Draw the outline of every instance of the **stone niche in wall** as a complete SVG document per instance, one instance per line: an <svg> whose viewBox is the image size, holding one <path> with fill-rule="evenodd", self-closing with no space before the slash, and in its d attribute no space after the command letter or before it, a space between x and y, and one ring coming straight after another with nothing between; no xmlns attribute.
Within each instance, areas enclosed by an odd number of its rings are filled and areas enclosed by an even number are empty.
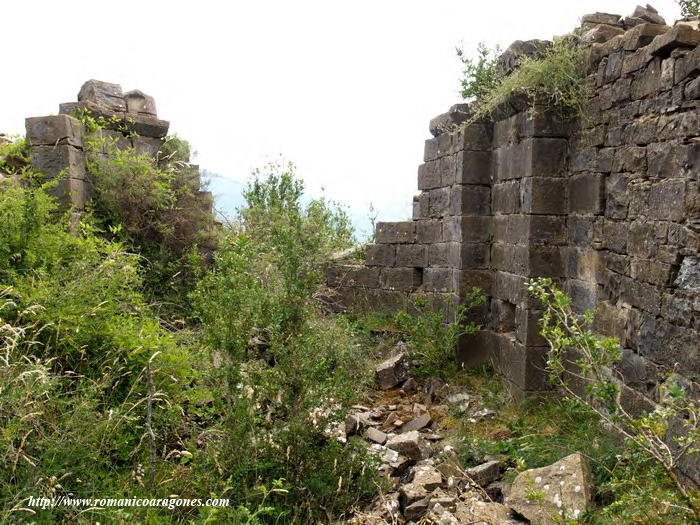
<svg viewBox="0 0 700 525"><path fill-rule="evenodd" d="M376 224L375 243L366 246L364 264L337 264L328 268L327 284L337 308L410 310L414 299L422 296L435 308L445 308L448 322L473 286L480 286L489 299L473 316L485 327L478 335L461 341L456 356L467 365L491 360L516 398L550 389L544 369L547 347L538 330L539 306L525 291L525 281L534 276L554 277L572 298L578 311L595 308L595 330L620 339L624 356L619 368L631 406L657 399L661 383L674 371L692 395L699 395L700 361L700 33L697 21L682 21L670 27L655 10L639 8L629 17L600 13L585 16L576 32L585 48L588 80L593 88L586 121L563 122L547 107L530 107L520 99L509 100L491 120L472 122L469 104L459 104L432 120L417 183L420 192L413 200L413 220ZM516 42L501 59L503 69L517 68L518 54L547 47L545 42Z"/></svg>

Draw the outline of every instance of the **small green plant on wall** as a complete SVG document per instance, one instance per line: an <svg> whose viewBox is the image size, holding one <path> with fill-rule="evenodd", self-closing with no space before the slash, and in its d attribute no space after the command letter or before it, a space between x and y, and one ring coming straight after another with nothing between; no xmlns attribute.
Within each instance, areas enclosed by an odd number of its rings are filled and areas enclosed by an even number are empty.
<svg viewBox="0 0 700 525"><path fill-rule="evenodd" d="M462 74L460 95L466 100L472 100L481 101L497 84L496 64L501 51L499 47L489 48L484 42L480 42L477 47L476 58L471 58L465 53L463 48L459 47L455 51L464 68Z"/></svg>
<svg viewBox="0 0 700 525"><path fill-rule="evenodd" d="M700 486L691 480L685 480L679 472L679 466L684 459L700 454L700 405L687 397L679 382L670 377L665 383L658 402L651 410L641 415L633 414L629 406L623 402L624 384L614 376L614 368L621 358L621 348L617 339L597 336L592 332L593 310L579 316L573 311L572 300L548 278L531 279L527 290L542 303L544 310L540 321L542 334L550 346L546 367L554 384L561 388L567 397L593 410L607 426L624 437L630 445L630 449L638 451L658 464L673 483L680 494L689 514L700 520Z"/></svg>

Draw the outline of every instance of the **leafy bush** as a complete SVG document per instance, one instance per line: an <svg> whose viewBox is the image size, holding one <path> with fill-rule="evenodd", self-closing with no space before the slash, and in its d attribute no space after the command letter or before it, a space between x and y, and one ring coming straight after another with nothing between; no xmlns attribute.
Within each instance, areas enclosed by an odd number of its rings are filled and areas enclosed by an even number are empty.
<svg viewBox="0 0 700 525"><path fill-rule="evenodd" d="M138 152L130 141L137 135L128 130L122 121L92 115L88 110L78 110L74 115L84 123L87 134L84 140L87 167L95 183L95 195L91 202L92 212L104 234L111 239L122 241L126 247L142 256L141 264L146 270L144 284L149 296L160 305L167 305L166 313L187 315L187 293L194 285L194 267L200 263L202 252L216 248L218 230L196 168L189 165L190 145L177 136L168 136L155 156Z"/></svg>
<svg viewBox="0 0 700 525"><path fill-rule="evenodd" d="M220 358L228 387L217 394L223 401L225 438L213 444L224 474L235 493L231 494L239 516L247 514L263 521L274 518L286 522L310 522L320 519L327 520L375 491L375 469L364 448L351 443L344 447L323 433L343 423L341 408L356 398L368 380L363 353L355 344L350 324L341 318L323 317L313 296L322 280L322 263L329 254L352 244L352 231L345 213L333 205L317 199L303 204L303 184L295 177L291 166L270 165L266 173L257 172L244 193L247 202L238 220L225 232L211 269L203 275L192 296L208 344ZM278 480L276 488L270 487L270 480Z"/></svg>
<svg viewBox="0 0 700 525"><path fill-rule="evenodd" d="M431 309L427 301L421 298L415 301L416 315L400 310L396 315L394 319L396 325L405 335L408 344L411 360L415 363L417 375L438 376L444 376L454 372L456 367L455 350L460 337L471 335L475 334L480 328L478 324L466 321L470 310L480 305L485 301L485 297L478 288L474 288L464 302L457 307L454 320L447 322L447 313L445 308Z"/></svg>
<svg viewBox="0 0 700 525"><path fill-rule="evenodd" d="M680 5L682 14L684 16L700 16L700 0L678 0L678 4Z"/></svg>
<svg viewBox="0 0 700 525"><path fill-rule="evenodd" d="M462 74L461 85L461 97L467 100L475 100L480 103L485 97L489 93L497 86L499 80L496 71L496 65L501 52L500 47L490 49L482 42L477 45L477 55L476 59L467 56L462 48L456 48L457 55L464 67Z"/></svg>
<svg viewBox="0 0 700 525"><path fill-rule="evenodd" d="M606 424L628 440L629 444L658 464L673 483L684 501L687 514L700 518L700 485L688 489L678 470L680 461L687 456L696 456L700 451L700 408L693 400L687 399L682 388L677 383L666 389L653 410L640 416L630 413L621 399L620 393L624 387L623 382L611 373L621 356L621 350L617 339L597 337L590 328L594 312L590 311L579 317L572 311L571 298L558 289L551 279L539 278L530 281L528 289L542 303L544 310L541 321L541 333L550 346L547 363L547 369L553 382L564 390L567 396L595 411ZM669 438L671 426L679 437Z"/></svg>
<svg viewBox="0 0 700 525"><path fill-rule="evenodd" d="M508 76L494 80L489 68L494 66L486 60L482 76L487 80L469 85L480 93L472 121L487 117L514 96L525 96L531 105L540 104L556 109L562 117L576 117L585 118L585 106L588 98L583 59L583 52L571 36L558 40L538 58L528 57L522 58L517 69ZM479 78L474 75L474 83ZM465 77L468 83L470 77Z"/></svg>

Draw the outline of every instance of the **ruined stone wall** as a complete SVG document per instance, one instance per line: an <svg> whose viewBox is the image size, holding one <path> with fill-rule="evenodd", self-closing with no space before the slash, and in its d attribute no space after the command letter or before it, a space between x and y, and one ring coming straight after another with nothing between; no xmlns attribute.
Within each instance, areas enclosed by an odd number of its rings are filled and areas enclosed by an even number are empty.
<svg viewBox="0 0 700 525"><path fill-rule="evenodd" d="M458 105L431 121L432 138L426 141L424 163L418 169L418 189L412 221L377 224L375 244L367 245L365 265L336 265L328 269L328 282L339 305L352 308L410 309L414 297L426 297L435 308L448 304L448 321L473 285L483 288L489 301L474 317L485 325L480 335L461 341L457 356L466 364L492 360L515 396L549 389L543 370L547 348L538 331L539 306L527 295L524 284L529 277L554 277L573 298L578 311L596 307L595 327L599 333L619 337L625 353L620 369L628 385L654 400L660 383L673 369L692 381L700 379L700 102L700 34L695 23L670 27L654 12L643 10L624 20L617 15L599 14L585 16L579 33L587 50L587 65L592 93L587 118L566 123L545 108L529 108L516 98L505 104L491 121L467 125L469 111L467 105Z"/></svg>
<svg viewBox="0 0 700 525"><path fill-rule="evenodd" d="M156 157L168 132L169 122L157 118L155 99L137 90L124 93L120 85L90 79L82 86L77 97L78 101L59 104L59 115L27 118L25 123L31 166L50 178L57 180L57 185L49 191L65 206L70 206L78 212L82 211L92 196L94 187L94 174L87 172L83 146L85 131L82 122L72 116L76 110L88 110L93 118L103 117L107 128L98 132L110 143L121 149L134 148L135 152ZM213 199L210 192L198 191L191 201L192 206L198 206L206 213L212 214ZM199 180L200 176L198 165L191 165L192 176Z"/></svg>

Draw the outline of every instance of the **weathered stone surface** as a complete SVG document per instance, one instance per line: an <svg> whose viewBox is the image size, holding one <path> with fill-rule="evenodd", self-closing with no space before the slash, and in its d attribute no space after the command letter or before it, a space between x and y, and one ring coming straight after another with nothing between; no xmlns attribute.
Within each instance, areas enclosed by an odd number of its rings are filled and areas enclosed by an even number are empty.
<svg viewBox="0 0 700 525"><path fill-rule="evenodd" d="M154 98L145 94L139 90L133 90L124 94L124 98L126 105L126 111L129 113L146 115L156 117L157 115L156 107Z"/></svg>
<svg viewBox="0 0 700 525"><path fill-rule="evenodd" d="M366 435L367 439L371 441L380 445L384 445L387 440L387 434L373 427L367 429Z"/></svg>
<svg viewBox="0 0 700 525"><path fill-rule="evenodd" d="M582 18L582 23L603 24L618 26L621 22L621 16L616 14L611 14L607 13L597 12L598 13L584 15Z"/></svg>
<svg viewBox="0 0 700 525"><path fill-rule="evenodd" d="M418 431L410 431L412 432L403 433L389 439L386 444L387 448L394 450L400 454L412 460L417 461L424 459L429 455L430 446L421 436Z"/></svg>
<svg viewBox="0 0 700 525"><path fill-rule="evenodd" d="M443 482L442 475L436 468L430 465L422 465L420 464L413 468L413 473L412 484L424 487L427 491L431 491L437 488Z"/></svg>
<svg viewBox="0 0 700 525"><path fill-rule="evenodd" d="M66 115L57 115L53 116L28 118L25 122L26 132L26 141L29 146L46 145L52 146L61 145L68 145L80 148L82 147L82 137L84 133L84 128L82 123L76 119Z"/></svg>
<svg viewBox="0 0 700 525"><path fill-rule="evenodd" d="M383 244L368 244L365 249L366 264L370 266L375 266L390 267L395 265L396 259L396 249L395 245Z"/></svg>
<svg viewBox="0 0 700 525"><path fill-rule="evenodd" d="M498 59L496 66L496 73L501 76L506 76L512 73L518 67L523 57L536 57L546 51L551 45L550 41L535 40L523 41L517 40L510 45L506 50Z"/></svg>
<svg viewBox="0 0 700 525"><path fill-rule="evenodd" d="M697 31L687 26L680 25L674 27L669 31L655 38L650 45L649 51L652 55L666 57L670 55L671 51L677 48L693 48L700 45L700 31Z"/></svg>
<svg viewBox="0 0 700 525"><path fill-rule="evenodd" d="M137 136L131 138L132 146L137 154L144 154L154 157L158 154L163 143L163 139Z"/></svg>
<svg viewBox="0 0 700 525"><path fill-rule="evenodd" d="M659 15L657 10L648 4L647 3L647 7L637 6L631 17L643 20L649 23L661 25L665 25L666 23L663 17Z"/></svg>
<svg viewBox="0 0 700 525"><path fill-rule="evenodd" d="M77 97L78 102L90 102L99 105L106 109L117 112L122 112L126 111L126 104L120 85L96 80L89 80L83 84Z"/></svg>
<svg viewBox="0 0 700 525"><path fill-rule="evenodd" d="M30 155L30 160L32 167L48 177L55 178L61 175L74 179L85 180L86 176L84 159L82 151L70 145L59 145L57 146L36 146L31 148Z"/></svg>
<svg viewBox="0 0 700 525"><path fill-rule="evenodd" d="M413 291L421 285L422 281L422 272L417 268L382 268L380 275L380 286L385 289L390 290Z"/></svg>
<svg viewBox="0 0 700 525"><path fill-rule="evenodd" d="M457 506L454 514L459 523L479 525L506 524L514 523L510 518L510 513L509 508L499 503L479 501L480 500L473 499L466 502L460 502Z"/></svg>
<svg viewBox="0 0 700 525"><path fill-rule="evenodd" d="M429 128L430 133L435 137L439 135L453 131L459 127L459 125L469 120L472 114L468 104L457 104L452 106L449 111L434 118L430 121Z"/></svg>
<svg viewBox="0 0 700 525"><path fill-rule="evenodd" d="M399 244L396 248L396 265L402 267L408 267L423 268L427 266L427 248L425 245L417 244Z"/></svg>
<svg viewBox="0 0 700 525"><path fill-rule="evenodd" d="M398 432L403 433L415 431L420 430L430 425L431 421L432 421L431 417L428 413L424 413L405 424L399 428Z"/></svg>
<svg viewBox="0 0 700 525"><path fill-rule="evenodd" d="M566 457L550 466L526 471L518 475L513 483L511 491L506 501L508 505L530 520L537 523L554 525L560 523L562 519L576 519L589 507L592 497L591 476L587 462L581 454L576 453Z"/></svg>
<svg viewBox="0 0 700 525"><path fill-rule="evenodd" d="M596 43L603 43L607 42L613 38L624 33L624 28L607 25L597 25L584 33L581 37L582 41L589 44Z"/></svg>
<svg viewBox="0 0 700 525"><path fill-rule="evenodd" d="M470 479L479 485L485 487L500 477L500 465L498 461L489 461L480 465L467 469L466 472Z"/></svg>
<svg viewBox="0 0 700 525"><path fill-rule="evenodd" d="M400 344L393 350L398 353L377 366L376 371L377 382L380 388L386 390L394 387L409 378L409 362L403 345Z"/></svg>

